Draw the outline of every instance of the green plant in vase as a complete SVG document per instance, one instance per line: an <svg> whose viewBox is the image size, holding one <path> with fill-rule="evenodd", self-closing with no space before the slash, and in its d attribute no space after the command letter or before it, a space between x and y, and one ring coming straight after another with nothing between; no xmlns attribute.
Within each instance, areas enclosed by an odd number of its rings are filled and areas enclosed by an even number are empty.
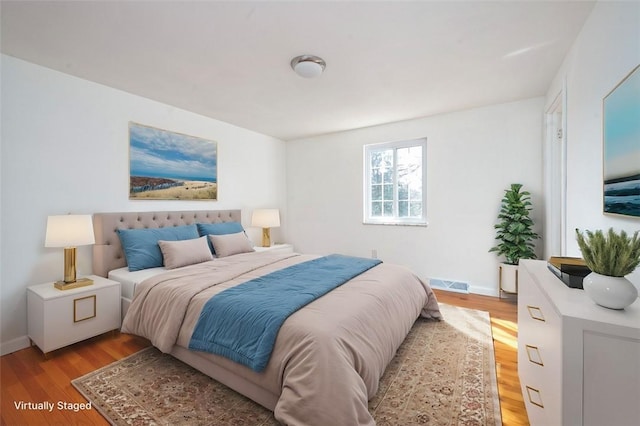
<svg viewBox="0 0 640 426"><path fill-rule="evenodd" d="M500 256L504 256L505 260L504 264L512 267L503 268L512 271L506 276L513 276L513 278L500 277L501 289L513 292L517 291L516 269L520 259L536 259L534 240L538 239L539 235L533 231L534 222L529 215L532 208L530 192L522 190L523 185L515 182L506 190L501 202L501 208L498 216L499 222L495 224L497 245L491 248L489 252L495 252Z"/></svg>
<svg viewBox="0 0 640 426"><path fill-rule="evenodd" d="M576 228L576 239L586 264L592 272L583 280L583 286L588 295L599 305L613 309L623 309L635 302L638 297L637 289L625 276L633 272L640 264L640 231L636 231L631 238L624 230L617 234L611 227L606 234L602 230L591 231L587 230L583 232Z"/></svg>

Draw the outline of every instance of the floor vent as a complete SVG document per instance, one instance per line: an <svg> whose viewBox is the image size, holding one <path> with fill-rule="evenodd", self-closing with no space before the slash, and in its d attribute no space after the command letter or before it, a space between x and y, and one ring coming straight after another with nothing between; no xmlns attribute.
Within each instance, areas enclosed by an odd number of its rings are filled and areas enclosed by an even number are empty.
<svg viewBox="0 0 640 426"><path fill-rule="evenodd" d="M432 288L441 289L454 292L465 293L469 293L469 284L465 282L455 281L440 279L430 279L430 284Z"/></svg>

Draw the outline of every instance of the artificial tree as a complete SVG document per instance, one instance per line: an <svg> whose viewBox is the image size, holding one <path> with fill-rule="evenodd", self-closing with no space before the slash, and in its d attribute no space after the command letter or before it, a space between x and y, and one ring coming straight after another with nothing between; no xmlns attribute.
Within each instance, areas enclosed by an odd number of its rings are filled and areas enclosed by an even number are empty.
<svg viewBox="0 0 640 426"><path fill-rule="evenodd" d="M538 234L533 231L533 221L529 216L532 206L529 192L522 190L522 184L514 183L505 192L498 217L499 222L493 226L497 231L496 235L497 245L491 248L489 252L495 252L500 256L504 256L506 265L518 265L520 259L536 259L534 240L539 238ZM514 284L506 284L509 289L504 291L517 292L517 278L507 280L501 276L501 290L505 289L505 283L513 280ZM515 271L510 274L517 276Z"/></svg>

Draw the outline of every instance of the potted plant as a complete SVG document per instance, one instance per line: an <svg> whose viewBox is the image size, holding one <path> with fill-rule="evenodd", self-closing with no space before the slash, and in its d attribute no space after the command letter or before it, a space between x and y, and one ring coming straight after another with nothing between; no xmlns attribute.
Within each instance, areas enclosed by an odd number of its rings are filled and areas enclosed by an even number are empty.
<svg viewBox="0 0 640 426"><path fill-rule="evenodd" d="M520 259L536 259L533 241L540 237L533 230L533 221L529 216L532 206L530 199L530 193L522 190L522 184L514 183L505 192L498 217L499 222L493 226L497 230L496 239L500 242L488 251L495 252L500 256L504 256L505 260L500 267L500 290L517 294L517 269Z"/></svg>
<svg viewBox="0 0 640 426"><path fill-rule="evenodd" d="M634 233L630 238L624 230L617 234L611 227L606 234L599 230L592 232L588 230L583 233L576 229L576 238L586 264L592 272L584 278L583 287L589 297L599 305L612 309L624 309L635 301L638 296L638 290L625 276L633 272L640 263L640 230Z"/></svg>

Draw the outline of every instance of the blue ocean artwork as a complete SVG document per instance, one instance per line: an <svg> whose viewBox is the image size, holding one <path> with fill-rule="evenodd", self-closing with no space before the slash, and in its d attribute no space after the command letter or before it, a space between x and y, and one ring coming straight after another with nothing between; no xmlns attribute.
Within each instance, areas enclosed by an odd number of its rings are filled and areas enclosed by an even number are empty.
<svg viewBox="0 0 640 426"><path fill-rule="evenodd" d="M634 69L628 76L605 97L603 102L604 126L603 132L604 144L603 154L604 180L603 184L604 212L631 216L640 217L640 66Z"/></svg>
<svg viewBox="0 0 640 426"><path fill-rule="evenodd" d="M611 213L635 216L640 216L640 175L630 177L630 179L617 182L605 183L604 188L604 209L605 213Z"/></svg>

